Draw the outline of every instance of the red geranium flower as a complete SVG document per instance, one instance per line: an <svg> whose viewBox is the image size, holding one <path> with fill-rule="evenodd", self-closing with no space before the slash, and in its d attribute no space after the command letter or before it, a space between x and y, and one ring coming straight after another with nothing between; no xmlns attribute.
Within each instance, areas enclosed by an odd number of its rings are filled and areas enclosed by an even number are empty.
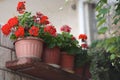
<svg viewBox="0 0 120 80"><path fill-rule="evenodd" d="M4 35L9 35L10 31L11 33L10 26L9 24L4 24L6 25L3 25L1 29Z"/></svg>
<svg viewBox="0 0 120 80"><path fill-rule="evenodd" d="M49 25L48 17L46 16L42 16L40 19L40 23L43 24L47 25L48 23Z"/></svg>
<svg viewBox="0 0 120 80"><path fill-rule="evenodd" d="M39 28L35 26L32 26L29 31L30 35L34 36L38 36L39 32Z"/></svg>
<svg viewBox="0 0 120 80"><path fill-rule="evenodd" d="M46 32L52 35L53 36L57 35L56 34L56 28L54 26L50 25L51 26L47 26L44 28L44 32Z"/></svg>
<svg viewBox="0 0 120 80"><path fill-rule="evenodd" d="M15 36L18 37L23 37L24 35L24 28L21 26L19 26L17 31L15 32Z"/></svg>
<svg viewBox="0 0 120 80"><path fill-rule="evenodd" d="M17 6L17 10L20 14L24 13L26 8L25 7L25 1L21 2L19 2Z"/></svg>
<svg viewBox="0 0 120 80"><path fill-rule="evenodd" d="M80 34L79 37L79 39L86 40L87 38L86 34Z"/></svg>
<svg viewBox="0 0 120 80"><path fill-rule="evenodd" d="M88 45L86 44L81 44L82 48L88 48Z"/></svg>
<svg viewBox="0 0 120 80"><path fill-rule="evenodd" d="M12 29L13 25L14 26L18 25L18 21L19 22L17 17L12 17L14 18L10 18L8 21L8 23Z"/></svg>
<svg viewBox="0 0 120 80"><path fill-rule="evenodd" d="M71 27L67 26L69 25L65 25L61 27L61 31L66 32L71 32Z"/></svg>

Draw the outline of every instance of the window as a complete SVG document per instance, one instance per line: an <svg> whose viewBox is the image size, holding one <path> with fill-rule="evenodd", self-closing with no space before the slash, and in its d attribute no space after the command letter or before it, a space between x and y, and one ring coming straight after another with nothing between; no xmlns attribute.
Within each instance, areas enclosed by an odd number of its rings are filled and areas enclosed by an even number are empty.
<svg viewBox="0 0 120 80"><path fill-rule="evenodd" d="M79 13L79 23L80 33L84 33L87 34L88 38L88 44L92 43L90 42L92 41L96 39L97 39L97 30L96 26L95 13L95 4L91 3L88 3L84 1L79 0L79 11L78 9Z"/></svg>

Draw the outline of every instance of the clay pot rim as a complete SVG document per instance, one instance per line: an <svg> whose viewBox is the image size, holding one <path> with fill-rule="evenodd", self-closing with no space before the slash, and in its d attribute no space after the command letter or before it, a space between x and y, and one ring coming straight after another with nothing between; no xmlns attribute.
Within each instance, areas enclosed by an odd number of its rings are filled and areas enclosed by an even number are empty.
<svg viewBox="0 0 120 80"><path fill-rule="evenodd" d="M15 43L21 40L36 40L44 42L43 39L36 37L28 36L30 37L19 38L12 44L15 45Z"/></svg>

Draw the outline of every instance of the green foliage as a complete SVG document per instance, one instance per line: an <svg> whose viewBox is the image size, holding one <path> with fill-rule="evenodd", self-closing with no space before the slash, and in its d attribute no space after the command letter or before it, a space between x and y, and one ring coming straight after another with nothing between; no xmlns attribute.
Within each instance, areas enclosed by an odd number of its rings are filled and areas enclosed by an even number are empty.
<svg viewBox="0 0 120 80"><path fill-rule="evenodd" d="M74 53L78 50L79 52L78 45L78 40L72 38L74 37L74 36L68 32L63 32L60 34L58 34L58 39L60 40L59 45L62 51L65 51L69 53L70 54L76 54Z"/></svg>
<svg viewBox="0 0 120 80"><path fill-rule="evenodd" d="M98 32L99 34L103 34L109 29L106 27L101 27Z"/></svg>
<svg viewBox="0 0 120 80"><path fill-rule="evenodd" d="M87 50L78 49L80 50L76 52L78 53L75 55L75 67L80 67L87 63L90 63L91 59L91 56L89 56Z"/></svg>
<svg viewBox="0 0 120 80"><path fill-rule="evenodd" d="M27 27L31 27L33 25L34 21L32 17L30 12L26 12L22 15L18 16L19 21L19 25L23 26L24 27L29 26Z"/></svg>
<svg viewBox="0 0 120 80"><path fill-rule="evenodd" d="M16 39L16 38L15 34L11 34L10 39L12 40Z"/></svg>
<svg viewBox="0 0 120 80"><path fill-rule="evenodd" d="M108 4L106 4L107 2L107 0L100 0L97 5L96 7L96 11L99 13L96 15L97 21L98 33L101 34L105 34L107 30L107 27L104 27L105 24L107 20L106 16L110 11L110 6L108 7L104 6Z"/></svg>
<svg viewBox="0 0 120 80"><path fill-rule="evenodd" d="M56 47L60 47L62 45L61 42L61 38L58 36L53 36L48 33L44 33L43 31L43 34L41 36L44 41L46 46L50 48Z"/></svg>
<svg viewBox="0 0 120 80"><path fill-rule="evenodd" d="M97 40L92 43L90 48L88 52L90 56L92 56L91 68L92 78L94 80L115 80L119 78L118 75L116 76L113 74L120 73L120 52L119 48L120 50L120 44L119 46L120 41L120 37L113 37L111 38L110 38L102 40ZM116 73L111 73L114 71ZM112 75L112 79L111 77ZM120 77L120 74L119 75ZM113 78L114 77L116 78Z"/></svg>
<svg viewBox="0 0 120 80"><path fill-rule="evenodd" d="M117 77L120 76L120 47L119 43L120 45L119 27L117 26L120 21L120 0L115 0L116 2L111 6L107 1L109 0L99 0L96 6L97 15L96 16L97 20L97 24L98 32L99 34L103 34L106 35L106 33L109 34L109 38L106 36L105 35L106 39L101 40L97 40L92 43L91 47L88 52L90 56L92 56L91 70L92 76L92 80L119 80L120 78L120 77ZM112 15L110 14L113 13ZM115 31L114 29L115 26ZM112 32L109 31L114 31ZM114 28L113 26L114 24ZM118 75L117 74L118 72Z"/></svg>
<svg viewBox="0 0 120 80"><path fill-rule="evenodd" d="M104 34L110 29L112 25L108 26L108 29L104 28L103 30L104 25L109 25L109 21L107 24L107 18L109 17L110 18L111 16L112 21L113 19L112 24L117 25L119 23L120 19L120 0L116 0L116 3L112 6L110 6L107 2L107 0L99 0L96 6L97 16L96 14L97 21L98 33L100 34ZM108 15L111 14L112 11L113 12L112 16ZM116 32L118 31L118 29L115 31L113 32ZM117 33L112 33L112 35L115 34Z"/></svg>

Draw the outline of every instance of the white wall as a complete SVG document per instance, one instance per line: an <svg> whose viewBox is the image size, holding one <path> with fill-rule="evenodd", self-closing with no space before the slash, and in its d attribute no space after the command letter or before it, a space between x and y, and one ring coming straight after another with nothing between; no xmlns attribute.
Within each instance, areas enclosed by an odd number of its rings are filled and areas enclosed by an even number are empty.
<svg viewBox="0 0 120 80"><path fill-rule="evenodd" d="M77 10L73 10L71 7L71 3L69 3L65 5L65 1L64 3L65 0L26 0L26 6L28 11L32 11L32 13L35 13L36 11L40 11L44 13L44 14L48 16L53 25L55 25L56 26L58 31L59 31L59 29L62 25L66 24L72 27L72 33L77 37L80 32L79 33L78 18L78 12ZM20 0L0 0L0 23L6 23L9 18L14 16L17 15L16 9L17 3L18 1L22 1ZM59 10L59 9L62 5L63 6L63 10Z"/></svg>

